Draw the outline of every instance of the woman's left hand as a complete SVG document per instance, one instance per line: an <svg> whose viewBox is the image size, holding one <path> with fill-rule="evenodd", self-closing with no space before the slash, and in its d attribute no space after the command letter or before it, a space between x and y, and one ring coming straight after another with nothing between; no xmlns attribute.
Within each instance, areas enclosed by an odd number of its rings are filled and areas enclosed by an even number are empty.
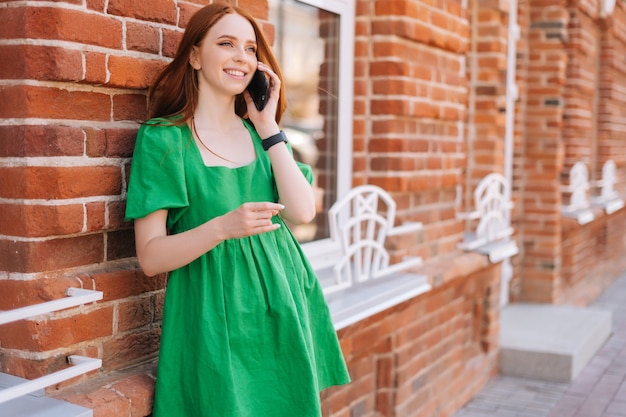
<svg viewBox="0 0 626 417"><path fill-rule="evenodd" d="M280 79L274 71L267 65L258 61L258 70L264 72L269 79L269 97L265 107L262 111L258 111L248 91L246 89L243 94L247 107L248 115L259 135L263 138L268 137L278 132L278 126L275 119L276 112L280 94L281 83Z"/></svg>

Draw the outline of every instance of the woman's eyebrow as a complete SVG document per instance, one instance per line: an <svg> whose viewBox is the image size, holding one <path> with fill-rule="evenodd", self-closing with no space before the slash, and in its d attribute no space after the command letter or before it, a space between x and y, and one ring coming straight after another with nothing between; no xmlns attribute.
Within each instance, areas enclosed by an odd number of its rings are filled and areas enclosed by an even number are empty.
<svg viewBox="0 0 626 417"><path fill-rule="evenodd" d="M232 35L225 34L217 37L217 40L227 39L228 40L238 40L238 38L237 37ZM256 40L250 39L252 40L248 40L244 42L246 43L255 44L257 43Z"/></svg>

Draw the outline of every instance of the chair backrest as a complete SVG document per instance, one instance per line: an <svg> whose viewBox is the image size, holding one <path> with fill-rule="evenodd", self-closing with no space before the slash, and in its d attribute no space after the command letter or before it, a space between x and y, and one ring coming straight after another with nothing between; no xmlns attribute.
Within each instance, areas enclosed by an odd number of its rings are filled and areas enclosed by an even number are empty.
<svg viewBox="0 0 626 417"><path fill-rule="evenodd" d="M614 187L617 182L616 171L616 166L614 160L607 160L603 166L602 173L602 180L601 197L604 199L609 199L613 198L617 196L617 194Z"/></svg>
<svg viewBox="0 0 626 417"><path fill-rule="evenodd" d="M474 192L475 208L479 215L479 220L476 231L477 238L486 242L493 242L503 237L503 236L510 227L510 209L508 183L502 174L496 173L490 173L480 181Z"/></svg>
<svg viewBox="0 0 626 417"><path fill-rule="evenodd" d="M570 183L568 188L571 193L569 203L569 207L573 209L580 209L589 207L590 204L588 196L588 191L590 187L588 169L584 162L578 160L574 165L570 171L569 178Z"/></svg>
<svg viewBox="0 0 626 417"><path fill-rule="evenodd" d="M356 282L367 281L389 266L389 255L385 247L385 241L395 221L396 204L388 193L381 188L373 185L362 185L352 189L345 198L336 202L329 211L329 219L331 239L337 241L341 244L343 255L336 269L341 276L340 280L347 285Z"/></svg>

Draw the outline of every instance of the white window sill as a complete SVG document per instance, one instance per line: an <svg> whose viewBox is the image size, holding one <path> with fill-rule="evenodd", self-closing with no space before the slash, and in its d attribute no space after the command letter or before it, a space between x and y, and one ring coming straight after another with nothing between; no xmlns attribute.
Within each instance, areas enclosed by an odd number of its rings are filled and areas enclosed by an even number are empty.
<svg viewBox="0 0 626 417"><path fill-rule="evenodd" d="M431 286L426 276L408 272L406 273L397 273L384 278L374 279L354 284L350 287L325 295L336 331L348 326L429 291ZM332 266L316 271L323 286L333 280Z"/></svg>

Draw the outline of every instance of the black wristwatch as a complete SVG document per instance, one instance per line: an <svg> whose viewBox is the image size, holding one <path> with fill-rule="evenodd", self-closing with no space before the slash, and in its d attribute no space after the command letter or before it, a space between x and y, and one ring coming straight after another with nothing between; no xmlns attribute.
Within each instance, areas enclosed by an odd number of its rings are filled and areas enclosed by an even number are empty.
<svg viewBox="0 0 626 417"><path fill-rule="evenodd" d="M264 150L267 151L273 146L281 142L289 143L287 138L283 131L281 130L280 132L267 138L262 140L261 143Z"/></svg>

